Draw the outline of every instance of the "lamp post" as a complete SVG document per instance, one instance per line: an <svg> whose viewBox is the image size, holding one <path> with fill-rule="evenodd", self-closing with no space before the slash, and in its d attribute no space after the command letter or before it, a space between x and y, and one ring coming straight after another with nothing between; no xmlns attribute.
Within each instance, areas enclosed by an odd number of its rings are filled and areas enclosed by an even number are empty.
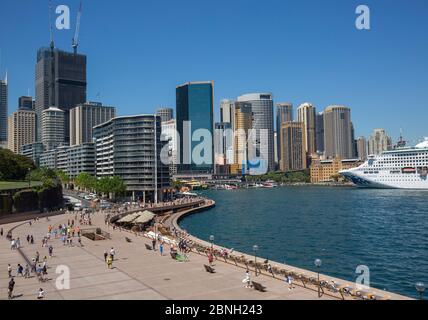
<svg viewBox="0 0 428 320"><path fill-rule="evenodd" d="M255 276L258 276L257 267L257 257L256 253L259 248L258 245L254 245L253 247L254 255L255 261L254 259L255 265Z"/></svg>
<svg viewBox="0 0 428 320"><path fill-rule="evenodd" d="M318 286L318 296L320 299L321 295L321 291L320 288L321 290L320 279L320 268L322 264L322 263L321 259L316 259L314 262L314 263L317 268L317 272Z"/></svg>
<svg viewBox="0 0 428 320"><path fill-rule="evenodd" d="M30 189L31 187L31 178L30 171L31 173L31 168L29 168L27 169L28 175L28 185Z"/></svg>
<svg viewBox="0 0 428 320"><path fill-rule="evenodd" d="M417 282L415 285L415 287L417 291L419 294L420 300L423 300L423 295L425 291L426 288L424 283L422 282Z"/></svg>
<svg viewBox="0 0 428 320"><path fill-rule="evenodd" d="M211 244L211 252L213 252L214 239L215 239L214 235L210 235L209 240L210 238Z"/></svg>

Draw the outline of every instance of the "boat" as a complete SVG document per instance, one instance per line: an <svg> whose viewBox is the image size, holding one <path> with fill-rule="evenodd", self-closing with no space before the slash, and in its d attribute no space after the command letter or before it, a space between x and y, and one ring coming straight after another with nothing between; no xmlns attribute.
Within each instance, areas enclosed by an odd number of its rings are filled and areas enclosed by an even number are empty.
<svg viewBox="0 0 428 320"><path fill-rule="evenodd" d="M339 173L359 187L370 188L408 189L428 190L428 137L425 140L413 147L399 147L393 150L385 151L379 155L373 155L369 156L367 161L358 167L340 171Z"/></svg>

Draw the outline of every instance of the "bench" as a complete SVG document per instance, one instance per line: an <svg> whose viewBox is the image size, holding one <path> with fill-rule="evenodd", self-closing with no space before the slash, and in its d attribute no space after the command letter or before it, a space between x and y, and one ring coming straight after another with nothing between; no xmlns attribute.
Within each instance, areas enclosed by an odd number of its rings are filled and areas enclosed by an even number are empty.
<svg viewBox="0 0 428 320"><path fill-rule="evenodd" d="M204 264L205 270L209 273L215 273L215 271L211 266L205 265Z"/></svg>
<svg viewBox="0 0 428 320"><path fill-rule="evenodd" d="M252 284L255 290L258 291L262 292L266 292L266 287L265 287L259 283L253 281Z"/></svg>
<svg viewBox="0 0 428 320"><path fill-rule="evenodd" d="M150 246L151 245L146 244L145 245L146 249L150 251L154 249Z"/></svg>

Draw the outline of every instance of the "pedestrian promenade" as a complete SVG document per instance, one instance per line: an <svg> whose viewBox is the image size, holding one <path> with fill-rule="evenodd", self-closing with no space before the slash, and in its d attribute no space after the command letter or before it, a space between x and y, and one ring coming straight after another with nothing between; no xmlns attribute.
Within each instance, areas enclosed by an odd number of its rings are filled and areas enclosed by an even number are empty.
<svg viewBox="0 0 428 320"><path fill-rule="evenodd" d="M244 271L220 262L215 263L216 274L208 274L203 267L207 262L205 258L196 254L189 254L190 262L179 262L172 260L169 254L161 257L158 251L148 251L144 244L151 244L149 239L132 236L123 231L108 229L104 223L104 216L96 214L93 220L93 226L98 226L112 235L112 240L94 241L82 237L83 248L76 243L71 246L64 246L59 238L48 241L54 248L53 257L48 260L48 281L40 284L35 276L28 279L15 277L14 299L36 299L39 288L44 289L47 300L58 299L197 299L236 299L240 300L259 299L318 299L316 292L297 287L289 292L285 283L266 277L257 277L257 281L267 287L267 292L263 293L244 287L242 280L245 276ZM33 223L31 227L27 224L14 230L13 238L20 237L23 252L30 261L38 250L41 257L48 256L48 249L41 246L41 240L47 232L48 226L67 222L73 216L65 215L51 217L49 222L43 218ZM9 281L7 271L8 262L13 266L13 275L16 275L16 267L18 263L25 266L26 262L17 250L10 250L10 242L4 235L0 240L0 299L7 299L7 286ZM56 279L59 275L54 272L59 265L69 266L70 272L70 290L59 290L56 286ZM116 254L112 269L108 269L103 256L104 251L115 248ZM27 244L25 239L28 234L32 234L35 239L35 245ZM2 225L5 232L20 223ZM132 243L126 242L125 237L132 238ZM320 299L331 299L333 297L325 296Z"/></svg>

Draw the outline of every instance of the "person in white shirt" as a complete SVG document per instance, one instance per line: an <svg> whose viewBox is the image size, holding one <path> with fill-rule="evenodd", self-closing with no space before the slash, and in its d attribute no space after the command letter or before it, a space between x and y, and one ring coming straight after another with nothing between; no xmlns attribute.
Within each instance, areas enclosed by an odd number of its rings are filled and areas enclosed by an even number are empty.
<svg viewBox="0 0 428 320"><path fill-rule="evenodd" d="M242 283L244 283L247 285L244 287L248 288L251 288L251 279L249 271L247 269L245 277L242 281Z"/></svg>
<svg viewBox="0 0 428 320"><path fill-rule="evenodd" d="M45 292L44 292L43 288L40 288L38 294L37 299L40 300L44 299Z"/></svg>

